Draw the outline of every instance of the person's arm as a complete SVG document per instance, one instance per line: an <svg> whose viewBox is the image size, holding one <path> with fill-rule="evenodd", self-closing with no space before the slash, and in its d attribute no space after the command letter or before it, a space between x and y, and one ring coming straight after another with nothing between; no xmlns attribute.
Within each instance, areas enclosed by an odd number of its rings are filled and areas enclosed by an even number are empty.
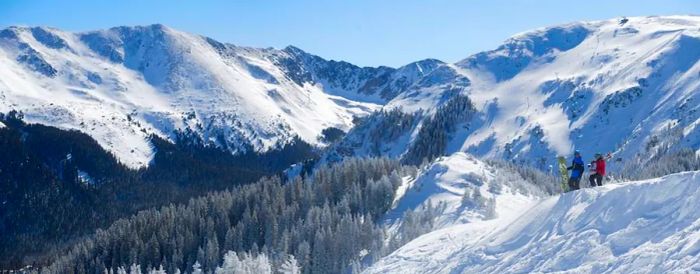
<svg viewBox="0 0 700 274"><path fill-rule="evenodd" d="M612 159L613 155L612 157L611 151L610 153L609 151L605 157L606 162L607 161L611 159Z"/></svg>

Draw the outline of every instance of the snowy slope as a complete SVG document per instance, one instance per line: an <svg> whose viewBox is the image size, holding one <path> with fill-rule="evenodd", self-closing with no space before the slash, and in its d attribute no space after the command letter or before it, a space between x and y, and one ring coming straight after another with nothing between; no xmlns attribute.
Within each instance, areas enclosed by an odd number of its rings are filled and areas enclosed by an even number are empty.
<svg viewBox="0 0 700 274"><path fill-rule="evenodd" d="M497 114L489 115L488 128L479 130L467 138L462 147L475 153L490 155L504 154L513 159L534 158L555 154L569 154L575 148L582 149L588 156L597 151L615 151L617 157L630 158L639 153L653 152L660 144L651 142L655 135L667 143L693 147L697 150L700 143L696 129L692 128L700 118L695 101L700 100L700 53L697 49L700 44L700 19L696 17L647 17L572 24L529 32L516 36L495 51L478 54L458 63L473 80L472 97L478 105L494 104ZM503 147L484 151L471 148L490 138Z"/></svg>
<svg viewBox="0 0 700 274"><path fill-rule="evenodd" d="M326 145L321 137L322 129L333 127L346 131L353 128L353 119L381 108L388 112L397 108L409 117L401 118L402 123L375 121L352 131L344 143L331 151L339 155L383 155L401 157L421 149L414 144L433 144L436 140L420 140L424 121L456 96L468 96L477 112L452 122L442 154L464 151L482 157L503 158L548 168L555 155L568 154L575 148L581 149L586 159L596 152L612 151L620 159L645 158L681 147L691 147L700 153L699 66L700 18L690 16L644 17L577 23L540 29L516 35L495 50L479 53L451 65L429 58L396 69L387 67L365 68L340 61L328 61L291 46L281 50L241 47L182 32L160 25L115 28L85 33L71 33L49 28L10 27L0 32L0 111L21 110L28 121L84 131L132 167L146 166L153 153L147 138L151 133L174 140L176 132L183 132L204 142L226 148L235 153L248 151L263 152L283 146L298 138L320 148ZM393 134L377 134L374 124Z"/></svg>
<svg viewBox="0 0 700 274"><path fill-rule="evenodd" d="M498 217L498 212L512 215L512 211L527 208L536 201L548 196L542 188L536 186L514 173L490 165L471 155L463 153L456 153L452 155L439 158L418 175L415 180L408 181L399 188L394 208L387 214L389 223L399 222L406 211L419 209L429 204L436 208L435 217L435 228L440 228ZM483 197L483 203L463 202L465 194L470 198L475 197ZM497 215L492 215L495 208ZM499 210L506 207L508 210Z"/></svg>
<svg viewBox="0 0 700 274"><path fill-rule="evenodd" d="M441 62L434 60L426 60L398 68L363 68L342 62L328 61L291 47L282 50L249 48L222 43L209 38L182 32L160 25L122 27L83 33L71 33L44 27L11 27L0 31L0 112L22 111L27 121L83 131L91 136L129 166L136 167L147 165L154 152L148 141L148 136L153 133L174 141L176 132L184 133L205 143L227 148L234 153L250 151L263 152L283 146L298 138L317 147L326 145L319 138L323 129L333 127L346 131L351 127L353 118L370 113Z"/></svg>
<svg viewBox="0 0 700 274"><path fill-rule="evenodd" d="M470 120L457 122L465 125L450 134L444 155L462 150L481 157L502 158L532 164L546 170L556 155L568 155L575 149L582 150L586 159L594 153L612 151L617 158L649 157L667 150L686 146L700 151L700 73L700 17L688 16L664 17L639 17L575 23L539 29L516 35L495 50L479 53L454 64L442 64L388 103L383 110L397 109L420 116L404 139L390 140L379 146L386 148L378 151L369 151L361 146L353 147L352 143L363 144L374 140L358 141L367 136L366 132L357 132L348 137L352 142L343 146L344 155L384 154L401 156L416 139L422 121L455 95L467 95L479 112Z"/></svg>
<svg viewBox="0 0 700 274"><path fill-rule="evenodd" d="M656 179L612 185L572 192L533 203L522 203L512 207L497 207L498 218L448 226L417 238L386 257L365 272L372 273L539 273L547 272L578 273L688 273L700 271L700 220L700 215L696 209L700 196L700 171L675 174Z"/></svg>

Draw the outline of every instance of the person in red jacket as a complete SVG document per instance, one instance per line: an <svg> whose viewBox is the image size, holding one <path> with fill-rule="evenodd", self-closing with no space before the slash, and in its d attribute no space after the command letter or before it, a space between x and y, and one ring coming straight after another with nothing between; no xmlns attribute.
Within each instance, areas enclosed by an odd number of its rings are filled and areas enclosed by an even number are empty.
<svg viewBox="0 0 700 274"><path fill-rule="evenodd" d="M593 167L591 168L593 172L594 173L589 176L589 181L591 186L593 187L598 186L602 186L603 179L605 175L606 171L606 163L604 158L602 154L598 153L595 156L596 160L592 162Z"/></svg>

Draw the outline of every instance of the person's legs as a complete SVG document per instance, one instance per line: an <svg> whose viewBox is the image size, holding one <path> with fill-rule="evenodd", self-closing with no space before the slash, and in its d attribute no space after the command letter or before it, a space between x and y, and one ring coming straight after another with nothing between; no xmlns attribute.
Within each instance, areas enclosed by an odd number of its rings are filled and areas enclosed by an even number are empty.
<svg viewBox="0 0 700 274"><path fill-rule="evenodd" d="M592 184L595 186L601 186L600 177L600 175L596 173L592 175L593 179Z"/></svg>
<svg viewBox="0 0 700 274"><path fill-rule="evenodd" d="M575 178L571 177L570 177L568 182L569 190L572 191L570 190L575 190L577 189L575 185Z"/></svg>
<svg viewBox="0 0 700 274"><path fill-rule="evenodd" d="M591 187L595 187L596 185L595 178L596 174L593 174L589 176L589 182Z"/></svg>
<svg viewBox="0 0 700 274"><path fill-rule="evenodd" d="M599 174L595 174L597 175L596 177L596 181L598 186L602 186L603 182L603 176Z"/></svg>
<svg viewBox="0 0 700 274"><path fill-rule="evenodd" d="M580 176L576 178L574 183L575 187L575 189L580 189L580 183L582 176Z"/></svg>

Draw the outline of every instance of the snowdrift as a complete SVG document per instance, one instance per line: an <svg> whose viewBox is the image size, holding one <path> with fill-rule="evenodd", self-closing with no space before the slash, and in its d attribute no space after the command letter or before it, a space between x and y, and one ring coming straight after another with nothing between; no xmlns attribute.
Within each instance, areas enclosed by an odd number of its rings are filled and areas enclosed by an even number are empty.
<svg viewBox="0 0 700 274"><path fill-rule="evenodd" d="M417 238L386 257L365 272L370 273L538 273L549 272L572 273L683 273L700 271L700 213L697 209L700 199L700 171L675 174L651 180L615 184L572 192L542 200L529 205L521 204L516 207L497 207L497 215L495 219L448 226Z"/></svg>

